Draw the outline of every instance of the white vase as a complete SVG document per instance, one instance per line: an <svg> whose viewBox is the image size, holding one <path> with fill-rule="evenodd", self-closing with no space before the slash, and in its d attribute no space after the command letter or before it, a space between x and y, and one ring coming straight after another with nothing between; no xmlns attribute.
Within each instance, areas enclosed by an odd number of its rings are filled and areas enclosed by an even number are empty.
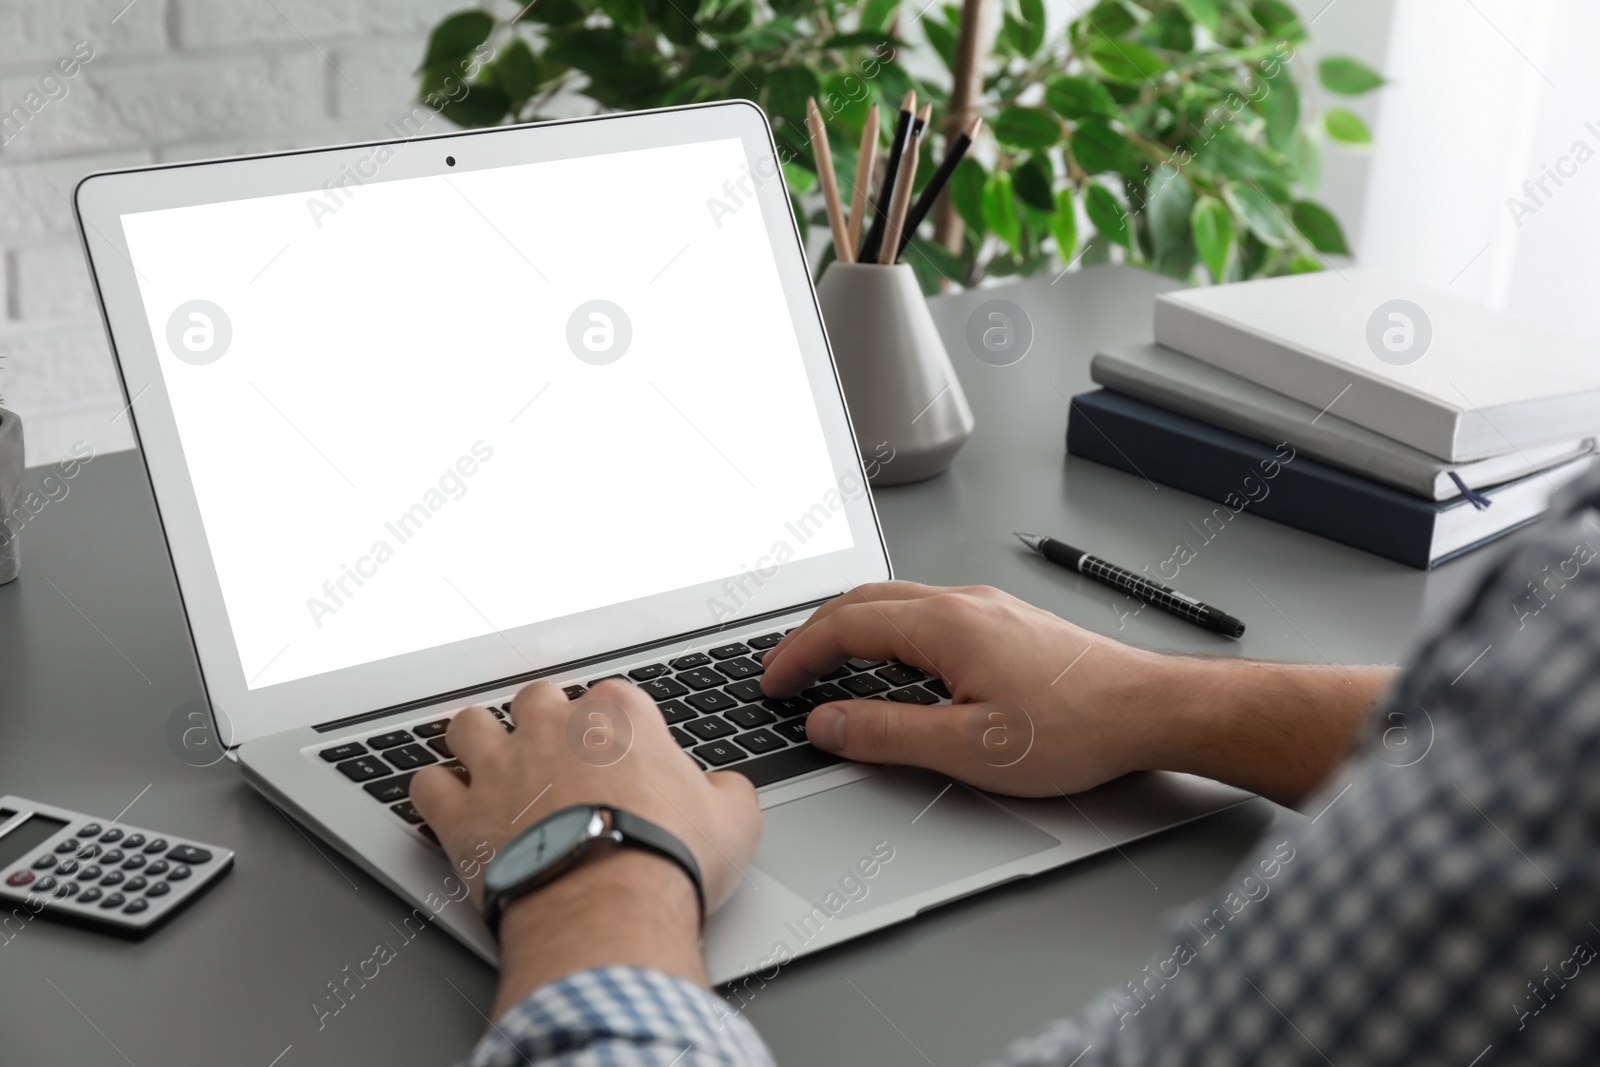
<svg viewBox="0 0 1600 1067"><path fill-rule="evenodd" d="M15 580L19 572L19 539L16 524L7 522L20 508L20 498L23 475L23 439L21 419L13 412L0 407L0 585Z"/></svg>
<svg viewBox="0 0 1600 1067"><path fill-rule="evenodd" d="M945 470L975 427L972 413L910 265L846 264L835 261L828 266L816 289L854 427L858 446L873 485L898 485L925 480Z"/></svg>

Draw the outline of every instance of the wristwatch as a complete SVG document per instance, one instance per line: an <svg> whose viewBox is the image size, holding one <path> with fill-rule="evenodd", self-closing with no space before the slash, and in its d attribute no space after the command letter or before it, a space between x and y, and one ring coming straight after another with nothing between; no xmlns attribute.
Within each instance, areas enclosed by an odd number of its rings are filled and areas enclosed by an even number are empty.
<svg viewBox="0 0 1600 1067"><path fill-rule="evenodd" d="M582 863L596 842L606 841L655 853L679 865L693 882L703 922L705 899L702 875L693 854L674 834L630 812L603 805L578 804L556 811L518 835L491 861L484 875L482 908L485 921L496 936L504 910L512 902L552 882Z"/></svg>

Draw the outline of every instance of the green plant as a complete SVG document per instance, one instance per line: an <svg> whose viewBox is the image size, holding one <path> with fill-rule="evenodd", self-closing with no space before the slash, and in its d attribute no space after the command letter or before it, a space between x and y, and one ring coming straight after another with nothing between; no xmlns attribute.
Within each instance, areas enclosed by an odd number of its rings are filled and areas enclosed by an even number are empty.
<svg viewBox="0 0 1600 1067"><path fill-rule="evenodd" d="M970 286L990 275L1027 275L1110 258L1115 245L1126 259L1176 277L1221 280L1321 269L1321 256L1348 252L1335 215L1314 200L1324 141L1363 146L1371 137L1361 118L1343 107L1312 108L1309 73L1294 54L1308 37L1299 15L1281 0L1103 0L1048 41L1042 0L964 0L999 6L1001 16L974 109L986 118L988 135L957 171L946 194L954 207L934 241L926 230L913 241L906 257L930 291L946 278ZM943 144L971 115L944 115L950 83L911 77L901 64L902 36L915 24L952 75L959 65L961 8L953 4L915 14L883 0L538 0L504 19L476 9L451 15L435 29L419 72L423 99L462 126L538 120L556 96L576 92L605 109L628 109L741 97L753 98L770 114L792 196L808 195L817 180L804 125L805 99L816 95L828 120L831 147L842 180L854 175L860 127L874 100L891 116L908 88L934 103L939 136L926 138L919 179L932 174ZM1327 58L1318 65L1318 82L1330 93L1355 96L1383 85L1382 77L1353 58ZM805 212L795 200L801 226L821 221L820 211Z"/></svg>

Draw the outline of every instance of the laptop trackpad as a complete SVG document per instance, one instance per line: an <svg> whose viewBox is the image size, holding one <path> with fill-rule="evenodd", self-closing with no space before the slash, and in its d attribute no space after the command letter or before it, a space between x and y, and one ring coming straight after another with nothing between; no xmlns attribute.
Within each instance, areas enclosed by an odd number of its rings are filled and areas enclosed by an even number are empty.
<svg viewBox="0 0 1600 1067"><path fill-rule="evenodd" d="M753 864L808 901L819 901L831 891L849 899L863 899L863 891L876 903L892 902L941 886L1058 845L1059 841L1003 809L980 794L939 774L895 767L877 775L764 811L766 831Z"/></svg>

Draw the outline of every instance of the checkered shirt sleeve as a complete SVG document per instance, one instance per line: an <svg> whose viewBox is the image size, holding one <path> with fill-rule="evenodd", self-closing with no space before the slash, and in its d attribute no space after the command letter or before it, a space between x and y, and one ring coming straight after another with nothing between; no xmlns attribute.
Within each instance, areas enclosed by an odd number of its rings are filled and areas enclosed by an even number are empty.
<svg viewBox="0 0 1600 1067"><path fill-rule="evenodd" d="M537 989L494 1021L463 1067L591 1067L772 1067L771 1057L753 1028L714 994L694 984L653 970L616 966L578 972Z"/></svg>

